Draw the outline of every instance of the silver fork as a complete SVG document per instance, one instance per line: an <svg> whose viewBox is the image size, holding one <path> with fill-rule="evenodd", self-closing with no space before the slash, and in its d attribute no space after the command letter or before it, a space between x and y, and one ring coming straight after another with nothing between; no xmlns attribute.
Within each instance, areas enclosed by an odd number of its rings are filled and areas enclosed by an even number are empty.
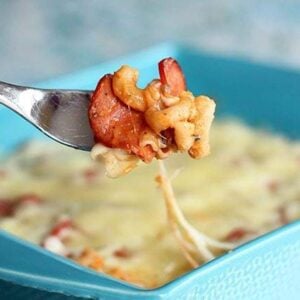
<svg viewBox="0 0 300 300"><path fill-rule="evenodd" d="M0 81L0 103L6 106L24 118L48 136L58 142L77 149L89 151L95 143L93 137L88 118L88 108L91 91L71 90L59 90L39 89L14 85Z"/></svg>

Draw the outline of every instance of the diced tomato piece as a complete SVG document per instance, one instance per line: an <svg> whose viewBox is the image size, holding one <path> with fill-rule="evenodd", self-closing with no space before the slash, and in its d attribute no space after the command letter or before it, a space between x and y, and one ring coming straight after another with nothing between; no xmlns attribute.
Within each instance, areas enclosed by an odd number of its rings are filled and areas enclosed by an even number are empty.
<svg viewBox="0 0 300 300"><path fill-rule="evenodd" d="M280 183L279 182L275 180L270 180L272 181L267 182L266 186L268 190L272 193L276 193L280 187Z"/></svg>
<svg viewBox="0 0 300 300"><path fill-rule="evenodd" d="M239 227L234 229L230 232L229 233L225 239L226 241L233 242L237 241L243 238L247 235L249 234L253 234L253 231L243 228Z"/></svg>
<svg viewBox="0 0 300 300"><path fill-rule="evenodd" d="M68 229L74 228L74 225L71 219L66 218L58 222L52 229L50 233L50 235L54 236L58 236L63 230Z"/></svg>
<svg viewBox="0 0 300 300"><path fill-rule="evenodd" d="M176 60L170 57L171 58L162 59L164 60L160 61L158 65L159 69L159 73L162 84L163 84L167 85L170 89L170 93L174 96L178 96L182 91L186 90L186 83L184 75L180 66Z"/></svg>
<svg viewBox="0 0 300 300"><path fill-rule="evenodd" d="M40 203L41 201L40 197L37 196L33 194L25 194L12 200L2 199L0 199L0 217L10 216L14 214L15 210L17 209L20 204L27 203Z"/></svg>
<svg viewBox="0 0 300 300"><path fill-rule="evenodd" d="M41 203L41 198L35 194L25 194L17 198L17 205L20 204L37 204Z"/></svg>
<svg viewBox="0 0 300 300"><path fill-rule="evenodd" d="M83 171L83 176L88 183L92 182L96 179L99 174L99 172L97 170L90 168Z"/></svg>
<svg viewBox="0 0 300 300"><path fill-rule="evenodd" d="M129 258L131 255L130 251L127 248L123 247L119 249L116 249L113 253L114 256L121 258Z"/></svg>
<svg viewBox="0 0 300 300"><path fill-rule="evenodd" d="M13 202L5 199L0 199L0 217L5 217L13 215L15 207Z"/></svg>
<svg viewBox="0 0 300 300"><path fill-rule="evenodd" d="M125 150L138 156L146 162L150 162L155 154L150 146L141 147L139 144L141 135L146 130L147 126L142 113L136 111L123 104L114 94L112 88L112 75L108 74L100 79L93 96L92 94L89 110L89 118L91 126L95 136L95 141L112 148L117 148Z"/></svg>

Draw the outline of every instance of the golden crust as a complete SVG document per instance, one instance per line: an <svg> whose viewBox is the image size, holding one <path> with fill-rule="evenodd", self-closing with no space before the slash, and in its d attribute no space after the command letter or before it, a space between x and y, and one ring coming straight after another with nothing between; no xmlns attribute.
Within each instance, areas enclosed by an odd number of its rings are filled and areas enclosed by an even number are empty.
<svg viewBox="0 0 300 300"><path fill-rule="evenodd" d="M103 272L104 273L112 276L118 279L133 283L142 286L154 286L156 283L147 282L143 281L137 273L133 271L125 270L118 266L109 266L104 259L98 252L91 248L85 248L75 260L80 264L86 267L91 268L99 272Z"/></svg>

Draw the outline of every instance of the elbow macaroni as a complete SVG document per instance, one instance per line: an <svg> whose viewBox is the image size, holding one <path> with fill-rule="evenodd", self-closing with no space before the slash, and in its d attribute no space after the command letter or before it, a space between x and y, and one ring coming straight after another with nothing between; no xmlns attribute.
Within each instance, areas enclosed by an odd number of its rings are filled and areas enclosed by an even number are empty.
<svg viewBox="0 0 300 300"><path fill-rule="evenodd" d="M144 112L146 108L146 104L143 93L144 91L136 86L138 78L138 70L137 70L125 65L121 67L118 71L114 73L113 78L113 90L116 96L126 104L130 107L138 111Z"/></svg>
<svg viewBox="0 0 300 300"><path fill-rule="evenodd" d="M205 96L194 97L190 92L184 91L177 97L173 96L168 93L168 88L162 84L159 80L153 80L144 90L137 87L138 74L137 70L128 66L122 66L113 76L113 90L116 96L125 104L131 108L144 113L145 120L150 129L140 137L140 145L150 145L156 153L156 157L160 159L165 157L168 152L175 151L187 151L194 158L200 158L209 154L209 132L212 121L215 108L215 104L213 100ZM164 134L168 129L172 134L172 142L166 145L164 142L165 137Z"/></svg>

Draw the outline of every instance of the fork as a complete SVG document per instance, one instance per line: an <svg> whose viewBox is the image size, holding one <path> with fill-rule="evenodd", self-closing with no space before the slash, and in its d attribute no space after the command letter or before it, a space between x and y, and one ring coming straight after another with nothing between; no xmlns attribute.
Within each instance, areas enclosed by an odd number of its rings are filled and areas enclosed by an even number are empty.
<svg viewBox="0 0 300 300"><path fill-rule="evenodd" d="M63 90L39 89L11 84L0 81L0 103L6 106L13 111L17 113L26 120L36 127L45 134L56 141L67 146L78 149L88 151L93 147L95 143L93 138L93 134L89 124L88 113L88 108L91 91L77 90Z"/></svg>

